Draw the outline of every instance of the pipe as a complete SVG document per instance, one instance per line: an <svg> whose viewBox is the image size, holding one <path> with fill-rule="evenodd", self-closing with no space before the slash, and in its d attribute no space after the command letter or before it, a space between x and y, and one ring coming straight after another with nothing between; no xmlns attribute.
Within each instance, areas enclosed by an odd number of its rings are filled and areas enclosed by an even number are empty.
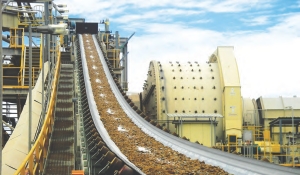
<svg viewBox="0 0 300 175"><path fill-rule="evenodd" d="M2 119L3 124L10 128L12 130L14 130L14 127L13 127L3 120Z"/></svg>
<svg viewBox="0 0 300 175"><path fill-rule="evenodd" d="M2 40L8 43L10 43L10 39L6 38L8 37L4 35L2 35Z"/></svg>
<svg viewBox="0 0 300 175"><path fill-rule="evenodd" d="M12 0L8 0L7 3L6 2L2 8L1 6L1 14L3 12L6 7L10 2ZM2 0L0 2L2 5ZM1 18L2 20L2 17ZM1 33L2 33L2 32L1 31Z"/></svg>

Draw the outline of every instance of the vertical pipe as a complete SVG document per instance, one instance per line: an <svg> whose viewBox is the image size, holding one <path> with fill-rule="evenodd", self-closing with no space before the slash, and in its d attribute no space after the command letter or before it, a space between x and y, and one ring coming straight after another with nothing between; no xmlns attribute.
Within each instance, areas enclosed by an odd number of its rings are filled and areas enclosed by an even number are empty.
<svg viewBox="0 0 300 175"><path fill-rule="evenodd" d="M28 152L30 151L31 147L31 135L32 119L32 38L31 23L29 23L29 117L28 134Z"/></svg>
<svg viewBox="0 0 300 175"><path fill-rule="evenodd" d="M2 149L3 139L2 135L3 137L2 130L3 126L2 119L2 106L3 96L2 92L3 86L3 66L2 49L2 40L1 38L0 47L0 79L1 77L0 84L0 104L1 102L0 109L0 127L1 125L0 132L0 138L1 136L0 143L1 148L0 155L0 174L2 174ZM2 12L1 10L0 17L1 21L0 22L0 32L2 36ZM2 0L0 0L0 9L2 9Z"/></svg>
<svg viewBox="0 0 300 175"><path fill-rule="evenodd" d="M50 87L51 78L49 77L51 77L50 58L50 46L49 41L50 43L50 38L49 34L45 34L45 53L44 51L45 55L45 59L46 57L45 61L48 61L48 88ZM45 2L44 4L45 20L45 25L48 25L49 23L49 2ZM47 104L49 104L48 102ZM49 98L48 99L49 101Z"/></svg>
<svg viewBox="0 0 300 175"><path fill-rule="evenodd" d="M55 41L56 38L53 34L51 37L51 41L52 45L51 43L51 47L50 51L52 48L51 58L52 68L50 69L54 70L53 67L54 69L55 62L56 48L55 50L56 39Z"/></svg>
<svg viewBox="0 0 300 175"><path fill-rule="evenodd" d="M42 47L43 51L42 49L43 56L42 54L42 68L41 66L42 72L42 124L44 121L45 114L44 105L45 107L44 96L45 83L44 72L44 57L45 55L44 52L45 54L44 49L46 48ZM42 39L41 45L44 45L44 38L43 40L44 35L42 33L41 36L41 41ZM41 49L41 46L40 47Z"/></svg>
<svg viewBox="0 0 300 175"><path fill-rule="evenodd" d="M119 33L117 30L115 33L115 49L119 49L120 48L119 45Z"/></svg>
<svg viewBox="0 0 300 175"><path fill-rule="evenodd" d="M52 72L51 65L52 63L50 59L50 35L48 34L46 34L46 49L47 47L46 52L46 56L47 56L46 58L48 62L48 87L49 89L51 84ZM48 101L50 98L49 96Z"/></svg>

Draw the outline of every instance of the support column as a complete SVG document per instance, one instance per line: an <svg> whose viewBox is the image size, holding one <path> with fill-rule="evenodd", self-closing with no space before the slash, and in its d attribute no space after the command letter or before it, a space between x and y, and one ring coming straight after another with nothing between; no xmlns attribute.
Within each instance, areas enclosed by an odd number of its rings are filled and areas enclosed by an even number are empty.
<svg viewBox="0 0 300 175"><path fill-rule="evenodd" d="M52 64L50 60L50 36L49 34L45 34L45 48L44 46L45 52L44 51L45 55L45 60L43 61L48 61L48 81L47 90L51 90L49 89L48 88L51 88L50 84L51 82L51 76L52 72L51 65ZM49 19L49 14L50 16L49 9L49 2L45 2L44 4L45 20L45 25L46 25L50 24ZM50 97L48 97L47 104L48 106L50 98Z"/></svg>
<svg viewBox="0 0 300 175"><path fill-rule="evenodd" d="M283 120L279 119L279 128L280 132L279 130L280 138L280 145L283 145L282 130L282 121Z"/></svg>
<svg viewBox="0 0 300 175"><path fill-rule="evenodd" d="M31 138L32 122L32 36L31 23L29 23L29 54L29 115L28 120L29 118L28 133L28 152L30 152L31 148Z"/></svg>
<svg viewBox="0 0 300 175"><path fill-rule="evenodd" d="M283 143L282 132L282 121L283 120L279 119L279 132L280 146L280 154L284 153L282 152L282 148L281 147ZM283 162L283 158L284 157L280 156L280 161Z"/></svg>
<svg viewBox="0 0 300 175"><path fill-rule="evenodd" d="M122 87L124 91L128 91L128 56L127 58L128 54L127 45L126 43L125 46L123 48L123 55L122 53L123 57L123 62L122 66L123 65L122 84L123 87Z"/></svg>
<svg viewBox="0 0 300 175"><path fill-rule="evenodd" d="M3 94L3 66L2 49L2 40L1 38L0 47L0 104L0 127L1 125L0 132L0 138L1 136L0 143L1 150L0 153L0 174L2 174L2 151L3 137L2 130L3 126L2 119L2 110ZM0 16L1 21L0 22L0 32L2 36L2 22L3 24L2 17L2 10L1 11ZM1 8L2 9L2 0L0 0L0 10Z"/></svg>

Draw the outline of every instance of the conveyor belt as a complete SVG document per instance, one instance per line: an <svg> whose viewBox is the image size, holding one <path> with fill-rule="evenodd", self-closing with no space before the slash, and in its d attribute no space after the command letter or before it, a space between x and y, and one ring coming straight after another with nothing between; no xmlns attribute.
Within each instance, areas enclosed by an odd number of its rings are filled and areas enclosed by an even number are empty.
<svg viewBox="0 0 300 175"><path fill-rule="evenodd" d="M235 155L206 147L181 139L163 131L154 126L141 117L127 102L115 83L108 66L104 66L105 73L111 88L119 103L124 111L131 119L135 124L151 137L169 147L193 159L197 159L211 165L218 166L230 173L235 174L270 174L277 175L286 174L284 175L300 174L299 169L288 168L265 162L255 160ZM84 86L86 90L82 89L80 90L85 92L87 96L88 104L93 123L101 137L107 146L115 155L136 172L143 174L140 170L127 159L110 139L105 129L103 124L100 120L100 117L97 110L92 92L90 80L84 53L82 37L81 35L79 36L82 62L82 70L84 77ZM100 58L102 65L106 65L105 58L97 42L97 38L93 34L93 40Z"/></svg>
<svg viewBox="0 0 300 175"><path fill-rule="evenodd" d="M83 74L83 72L87 72L87 67L83 44L80 38L80 43L76 43L77 47L80 45L80 50L77 50L77 61L76 63L78 67L78 75L80 90L79 97L81 105L81 116L82 114L81 123L81 134L83 137L81 141L82 152L83 158L83 164L85 173L100 174L111 174L128 175L143 174L143 172L130 162L128 160L120 151L111 140L102 123L99 116L92 92L89 75L88 73Z"/></svg>

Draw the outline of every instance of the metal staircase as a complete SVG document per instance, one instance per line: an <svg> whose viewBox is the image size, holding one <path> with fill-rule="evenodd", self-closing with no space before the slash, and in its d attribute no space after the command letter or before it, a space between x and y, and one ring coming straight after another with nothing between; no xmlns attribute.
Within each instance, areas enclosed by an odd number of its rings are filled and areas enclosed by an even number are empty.
<svg viewBox="0 0 300 175"><path fill-rule="evenodd" d="M74 69L72 64L62 64L61 67L57 96L55 115L53 130L50 143L49 152L47 157L45 169L44 174L50 175L65 174L71 174L72 169L75 169L74 141L74 123L73 104L72 100L74 91L73 88L73 77Z"/></svg>
<svg viewBox="0 0 300 175"><path fill-rule="evenodd" d="M68 52L61 52L61 60L62 64L69 63L71 62L71 55L70 54L72 53Z"/></svg>
<svg viewBox="0 0 300 175"><path fill-rule="evenodd" d="M34 86L37 79L39 75L40 67L40 47L33 47L32 50L32 78L33 76L32 83L33 83L32 85ZM27 46L26 51L25 65L24 78L24 85L27 86L29 85L29 49Z"/></svg>

